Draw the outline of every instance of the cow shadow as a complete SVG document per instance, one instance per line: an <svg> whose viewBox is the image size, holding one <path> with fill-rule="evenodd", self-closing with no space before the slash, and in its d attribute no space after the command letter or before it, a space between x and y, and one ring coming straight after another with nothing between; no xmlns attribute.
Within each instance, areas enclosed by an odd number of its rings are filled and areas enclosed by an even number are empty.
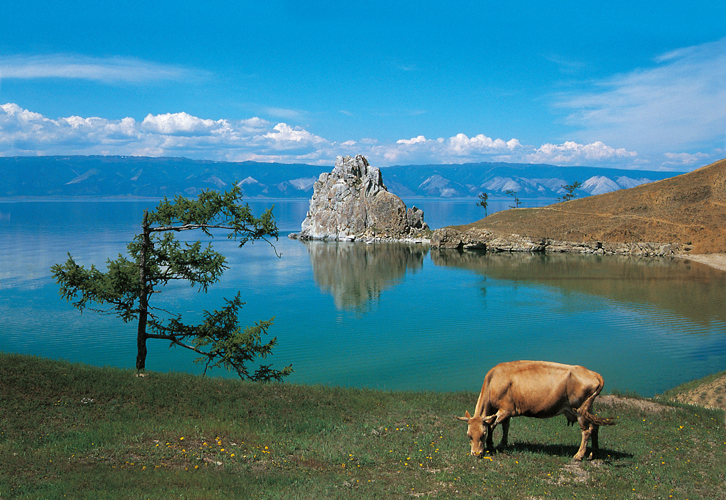
<svg viewBox="0 0 726 500"><path fill-rule="evenodd" d="M524 453L541 454L560 457L573 457L578 450L578 446L555 444L548 444L524 442L510 442L505 448L497 447L494 453L502 453L506 454L513 453ZM633 454L602 447L595 453L594 459L599 460L619 460L632 458ZM590 454L592 448L588 446L587 450L586 457Z"/></svg>

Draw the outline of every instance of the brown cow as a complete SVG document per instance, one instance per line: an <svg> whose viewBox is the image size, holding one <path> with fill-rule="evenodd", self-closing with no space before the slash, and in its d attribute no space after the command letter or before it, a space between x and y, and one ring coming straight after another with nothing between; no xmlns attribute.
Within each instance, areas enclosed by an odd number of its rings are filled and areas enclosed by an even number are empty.
<svg viewBox="0 0 726 500"><path fill-rule="evenodd" d="M598 450L598 429L600 425L615 425L613 421L595 416L590 413L594 400L605 385L602 376L583 367L542 361L513 361L499 364L490 370L485 377L473 416L467 411L464 417L455 417L468 423L468 436L471 442L471 455L482 457L485 437L487 450L493 450L492 436L495 426L502 423L503 435L500 446L507 446L510 417L523 416L539 418L548 418L564 414L570 424L578 422L582 430L582 442L573 460L580 461L584 457L588 440L592 437L593 452Z"/></svg>

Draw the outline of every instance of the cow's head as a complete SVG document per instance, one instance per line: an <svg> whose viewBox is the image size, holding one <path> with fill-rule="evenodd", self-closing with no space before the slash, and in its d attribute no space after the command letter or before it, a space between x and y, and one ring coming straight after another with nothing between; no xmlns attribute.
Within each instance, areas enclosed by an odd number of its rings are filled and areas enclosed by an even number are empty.
<svg viewBox="0 0 726 500"><path fill-rule="evenodd" d="M488 431L490 432L492 421L491 417L486 419L480 416L472 417L467 410L464 417L455 417L459 420L467 422L468 426L467 434L470 441L471 449L471 455L479 457L483 456L485 450ZM497 418L494 414L492 417Z"/></svg>

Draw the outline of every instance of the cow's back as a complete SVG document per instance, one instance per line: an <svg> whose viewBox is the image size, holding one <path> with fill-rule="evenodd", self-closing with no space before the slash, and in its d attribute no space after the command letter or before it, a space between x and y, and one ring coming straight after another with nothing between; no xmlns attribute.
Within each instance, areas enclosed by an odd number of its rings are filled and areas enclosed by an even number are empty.
<svg viewBox="0 0 726 500"><path fill-rule="evenodd" d="M498 364L487 373L482 390L483 415L490 415L504 408L518 415L546 418L559 414L566 408L578 408L594 393L599 392L603 385L602 376L583 367L543 361L514 361Z"/></svg>

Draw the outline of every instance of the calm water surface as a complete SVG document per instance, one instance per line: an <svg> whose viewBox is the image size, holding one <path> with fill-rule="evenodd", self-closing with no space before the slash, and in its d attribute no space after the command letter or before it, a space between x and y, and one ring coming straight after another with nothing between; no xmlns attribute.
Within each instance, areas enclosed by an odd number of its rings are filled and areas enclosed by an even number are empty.
<svg viewBox="0 0 726 500"><path fill-rule="evenodd" d="M417 245L385 245L304 243L286 238L287 232L298 230L307 209L307 201L277 201L274 212L284 236L274 244L283 257L278 258L266 243L249 244L241 248L221 237L214 246L227 257L230 267L220 283L205 295L187 286L175 286L155 298L191 320L201 318L201 310L221 307L223 297L232 297L239 289L246 304L241 313L242 324L276 317L271 333L279 339L272 362L277 368L292 363L295 371L288 381L391 389L438 390L479 390L485 371L498 362L517 359L543 359L584 365L603 374L607 388L638 392L647 397L686 381L726 369L726 274L696 263L680 260L558 255L487 255L433 250ZM143 208L154 208L156 202L30 202L0 204L0 350L102 365L133 367L135 358L135 327L110 316L79 312L61 298L48 270L53 264L65 261L69 251L80 264L103 266L107 258L115 258L139 229ZM472 201L407 201L423 208L431 227L471 222L484 214ZM150 339L147 366L150 370L202 372L191 354ZM257 214L270 203L252 202ZM490 206L490 211L507 207L504 202ZM222 369L209 374L229 377Z"/></svg>

